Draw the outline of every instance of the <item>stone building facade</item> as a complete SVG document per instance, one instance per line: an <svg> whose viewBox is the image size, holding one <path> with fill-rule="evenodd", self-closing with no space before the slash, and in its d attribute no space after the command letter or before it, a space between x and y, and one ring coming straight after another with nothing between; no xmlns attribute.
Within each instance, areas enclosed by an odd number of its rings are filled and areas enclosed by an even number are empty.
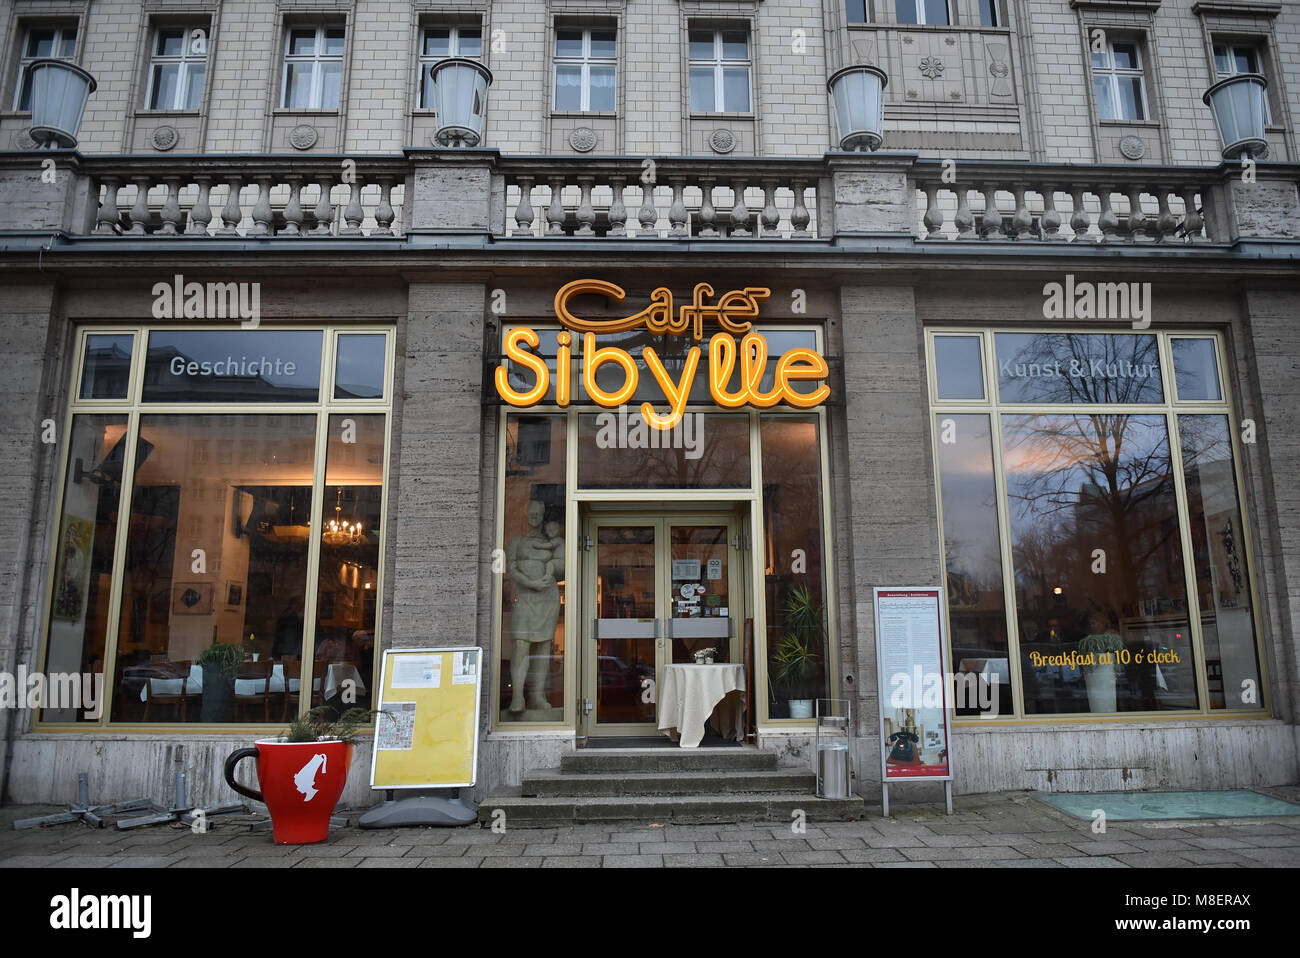
<svg viewBox="0 0 1300 958"><path fill-rule="evenodd" d="M788 629L789 588L802 582L774 550L801 511L827 643L816 669L819 696L851 700L855 714L857 791L869 795L882 778L874 587L938 585L945 596L950 672L979 676L1005 695L999 716L954 715L946 755L957 790L1218 787L1294 782L1300 773L1300 441L1294 437L1296 356L1300 356L1300 6L1266 0L2 0L0 3L0 269L3 269L4 599L0 602L0 671L101 671L110 697L103 716L6 708L0 727L5 801L54 803L72 795L77 771L95 769L97 800L163 794L179 768L202 801L226 795L220 768L232 750L310 704L286 692L291 671L228 717L200 719L201 697L179 685L212 638L276 658L277 667L309 669L330 699L337 663L374 686L381 651L452 645L485 650L477 797L517 784L593 736L647 722L622 684L658 676L671 655L590 651L612 566L599 565L600 529L656 529L661 566L675 528L728 530L718 553L730 593L703 580L734 661L751 658L753 744L775 749L786 766L809 762L811 723L795 714L773 659ZM828 358L831 399L811 411L741 411L733 422L700 393L689 406L722 437L734 426L745 464L742 476L664 486L611 481L592 435L598 408L503 405L494 375L514 326L557 331L556 293L568 281L596 278L624 289L634 313L659 286L688 303L695 285L769 290L754 327L776 342L800 343ZM544 499L545 519L559 523L566 607L542 653L546 702L512 711L519 585L501 569L513 538L530 533L518 504ZM319 351L318 378L159 393L171 357L231 359L250 344L297 332ZM96 77L75 150L37 151L27 133L24 62L35 56L64 57ZM1012 349L1037 350L1041 363L1143 351L1160 370L1155 394L1018 392ZM492 71L482 141L473 147L439 145L428 69L444 56L476 58ZM1202 93L1219 78L1248 71L1266 77L1268 156L1227 163ZM886 73L884 148L876 153L842 153L826 81L841 67L868 64ZM1121 644L1177 657L1151 672L1117 669L1109 704L1086 693L1081 676L1032 658L1118 634ZM1143 466L1115 449L1043 453L1063 422L1113 417L1151 430ZM258 316L160 310L157 284L258 284ZM1044 307L1049 284L1145 291L1145 313ZM782 472L781 424L809 427L811 485ZM1128 564L1100 585L1078 575L1080 550L1123 551ZM364 463L334 444L333 430L348 415L374 427ZM334 547L311 532L333 517L364 519L365 533ZM368 751L361 749L346 798L365 803ZM1055 477L1052 511L1036 507L1032 483ZM295 630L302 659L281 664L275 645ZM340 377L380 356L365 391ZM963 438L959 463L941 434L951 419ZM1112 526L1087 526L1096 509L1121 509ZM221 557L210 569L190 564L192 548ZM651 619L676 617L658 593ZM1190 430L1211 431L1216 456Z"/></svg>

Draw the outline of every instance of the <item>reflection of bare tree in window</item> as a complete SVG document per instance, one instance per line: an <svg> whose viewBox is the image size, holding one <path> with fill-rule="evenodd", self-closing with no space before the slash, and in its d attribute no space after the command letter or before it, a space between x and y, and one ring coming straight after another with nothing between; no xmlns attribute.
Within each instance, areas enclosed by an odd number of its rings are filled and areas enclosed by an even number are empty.
<svg viewBox="0 0 1300 958"><path fill-rule="evenodd" d="M1087 596L1089 604L1132 605L1141 596L1181 594L1183 590L1155 560L1160 559L1168 568L1181 567L1168 442L1164 417L1103 413L1087 415L1004 417L1008 460L1013 463L1008 488L1014 530L1018 581L1052 573L1073 580L1072 604ZM1105 576L1092 572L1096 549L1104 550Z"/></svg>
<svg viewBox="0 0 1300 958"><path fill-rule="evenodd" d="M998 365L1003 401L1075 404L1127 404L1161 402L1157 340L1153 335L1048 333L1044 334L997 334Z"/></svg>

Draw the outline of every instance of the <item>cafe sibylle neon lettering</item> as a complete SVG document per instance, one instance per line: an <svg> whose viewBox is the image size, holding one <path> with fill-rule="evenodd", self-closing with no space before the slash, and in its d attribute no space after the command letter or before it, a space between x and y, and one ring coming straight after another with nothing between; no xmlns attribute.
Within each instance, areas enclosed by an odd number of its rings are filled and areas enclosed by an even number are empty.
<svg viewBox="0 0 1300 958"><path fill-rule="evenodd" d="M582 388L591 402L608 409L624 405L637 391L639 372L634 356L620 347L598 347L596 335L630 331L645 326L650 333L680 336L689 332L695 344L701 343L706 321L722 328L708 340L707 374L711 397L721 408L736 409L747 406L763 409L782 403L800 409L814 408L827 400L832 390L824 382L807 394L792 389L791 382L819 382L829 375L828 363L819 352L801 347L788 350L777 360L772 388L764 392L760 387L768 357L768 341L750 328L758 313L758 302L770 297L770 288L751 287L725 292L714 304L706 301L715 294L709 283L695 284L692 301L675 310L671 291L661 286L652 292L650 306L628 316L610 320L585 319L574 315L567 304L574 295L599 294L621 303L627 297L623 288L603 280L585 279L571 282L558 289L554 303L556 315L565 329L557 334L556 404L565 408L571 403L571 372L574 350L573 333L581 334ZM510 387L505 361L494 371L497 392L506 403L523 409L539 404L550 387L550 373L546 361L528 350L538 348L541 339L531 327L516 327L507 333L504 344L505 359L533 373L532 387L521 391ZM702 346L692 345L686 353L680 377L676 382L652 345L644 347L641 354L667 402L668 412L660 415L649 401L640 405L641 416L653 429L670 430L681 421L702 357ZM620 367L625 377L621 387L610 392L596 382L597 371L608 363ZM738 363L740 372L738 389L728 388Z"/></svg>

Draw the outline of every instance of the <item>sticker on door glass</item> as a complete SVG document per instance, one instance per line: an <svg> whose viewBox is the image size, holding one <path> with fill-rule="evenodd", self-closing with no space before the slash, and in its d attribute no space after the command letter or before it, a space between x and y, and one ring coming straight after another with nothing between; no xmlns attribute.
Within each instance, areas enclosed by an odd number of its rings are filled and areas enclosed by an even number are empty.
<svg viewBox="0 0 1300 958"><path fill-rule="evenodd" d="M707 579L712 580L718 580L722 578L723 570L723 560L719 558L707 560Z"/></svg>
<svg viewBox="0 0 1300 958"><path fill-rule="evenodd" d="M701 577L701 561L697 559L672 559L672 579L677 580L693 580L698 581Z"/></svg>

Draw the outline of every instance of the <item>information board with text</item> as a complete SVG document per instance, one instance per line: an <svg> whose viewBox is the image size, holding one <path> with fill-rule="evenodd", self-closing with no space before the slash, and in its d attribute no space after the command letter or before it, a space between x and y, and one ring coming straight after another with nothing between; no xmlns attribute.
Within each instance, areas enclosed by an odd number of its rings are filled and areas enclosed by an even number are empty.
<svg viewBox="0 0 1300 958"><path fill-rule="evenodd" d="M874 593L883 781L952 779L949 751L949 688L944 627L943 595L939 587L875 588Z"/></svg>
<svg viewBox="0 0 1300 958"><path fill-rule="evenodd" d="M392 649L385 651L379 690L370 787L378 789L458 787L474 786L476 777L480 690L483 656L479 647L424 649Z"/></svg>

